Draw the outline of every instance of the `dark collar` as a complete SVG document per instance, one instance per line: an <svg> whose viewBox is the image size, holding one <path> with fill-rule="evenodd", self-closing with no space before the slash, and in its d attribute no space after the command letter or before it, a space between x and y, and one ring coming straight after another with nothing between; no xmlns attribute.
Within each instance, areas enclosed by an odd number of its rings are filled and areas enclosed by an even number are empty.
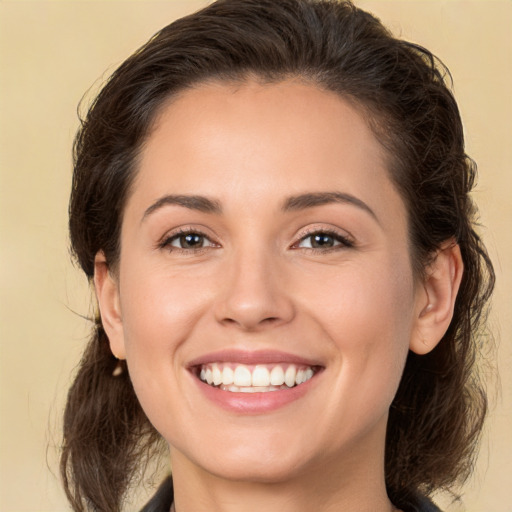
<svg viewBox="0 0 512 512"><path fill-rule="evenodd" d="M168 476L162 483L155 494L141 510L140 512L169 512L173 501L173 485L171 476Z"/></svg>
<svg viewBox="0 0 512 512"><path fill-rule="evenodd" d="M173 485L171 476L168 476L162 483L155 494L146 505L142 508L140 512L169 512L173 501ZM413 501L416 503L410 503L408 507L403 507L404 512L441 512L439 508L427 498L423 496L419 496Z"/></svg>

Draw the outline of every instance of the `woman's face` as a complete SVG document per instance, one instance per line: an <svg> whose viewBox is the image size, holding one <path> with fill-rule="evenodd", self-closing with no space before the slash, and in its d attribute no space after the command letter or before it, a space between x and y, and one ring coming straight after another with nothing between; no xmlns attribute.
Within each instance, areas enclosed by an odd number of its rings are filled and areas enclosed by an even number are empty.
<svg viewBox="0 0 512 512"><path fill-rule="evenodd" d="M114 354L126 357L133 386L148 417L170 445L174 465L182 462L195 469L238 480L276 481L321 468L382 458L388 410L400 378L421 305L412 273L408 248L406 210L387 173L385 153L358 111L337 95L303 83L289 81L276 84L205 84L183 92L163 108L140 156L140 168L123 216L119 270L113 285L118 322L110 336Z"/></svg>

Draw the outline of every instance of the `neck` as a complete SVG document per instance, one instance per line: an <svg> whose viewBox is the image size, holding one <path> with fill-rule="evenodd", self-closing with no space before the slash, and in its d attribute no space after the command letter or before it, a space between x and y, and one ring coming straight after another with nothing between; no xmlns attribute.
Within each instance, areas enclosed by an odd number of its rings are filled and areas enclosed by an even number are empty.
<svg viewBox="0 0 512 512"><path fill-rule="evenodd" d="M318 464L313 463L302 471L288 478L270 482L266 481L240 481L224 478L201 469L177 450L171 449L176 512L206 511L211 512L298 512L338 512L343 509L355 512L390 512L395 510L386 493L384 474L384 452L383 447L381 453L362 454L359 448L356 453L344 453L342 465L339 456L334 460L323 459Z"/></svg>

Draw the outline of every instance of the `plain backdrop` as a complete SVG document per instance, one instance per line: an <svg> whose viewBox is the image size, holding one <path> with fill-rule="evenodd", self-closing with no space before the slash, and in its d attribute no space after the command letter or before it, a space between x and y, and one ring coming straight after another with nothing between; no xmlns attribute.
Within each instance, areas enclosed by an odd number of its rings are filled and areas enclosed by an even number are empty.
<svg viewBox="0 0 512 512"><path fill-rule="evenodd" d="M0 278L0 511L69 511L60 485L57 466L61 415L70 377L86 341L89 325L83 317L90 313L90 291L84 279L69 261L67 233L67 204L70 185L72 139L78 125L76 107L87 90L86 103L118 64L165 24L208 3L203 0L171 1L40 1L0 1ZM480 176L475 196L480 206L482 231L497 269L498 280L491 323L497 341L501 383L490 383L493 408L482 444L481 455L474 476L466 487L463 502L445 506L447 511L512 512L512 371L512 199L511 81L512 77L512 2L508 0L401 0L356 0L357 4L377 14L395 34L424 45L442 58L453 74L455 91L465 124L468 152L479 164Z"/></svg>

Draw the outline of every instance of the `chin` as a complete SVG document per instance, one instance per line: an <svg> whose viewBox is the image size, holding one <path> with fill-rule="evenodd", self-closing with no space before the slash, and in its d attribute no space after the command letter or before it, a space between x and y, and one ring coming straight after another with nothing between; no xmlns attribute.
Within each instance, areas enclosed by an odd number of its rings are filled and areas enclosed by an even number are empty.
<svg viewBox="0 0 512 512"><path fill-rule="evenodd" d="M178 459L186 458L188 463L220 479L240 482L255 483L281 483L294 478L311 468L312 464L304 448L304 443L286 443L286 437L273 435L271 440L267 439L260 439L258 443L253 439L249 442L238 439L231 442L217 443L213 442L203 443L198 443L190 450L185 449L176 454ZM171 459L173 468L178 461L174 455L174 451L171 447Z"/></svg>
<svg viewBox="0 0 512 512"><path fill-rule="evenodd" d="M296 462L279 460L275 457L266 457L260 453L259 456L249 459L228 460L211 464L206 469L215 476L222 479L240 482L268 484L275 483L282 483L291 480L298 476L304 471L304 467Z"/></svg>

